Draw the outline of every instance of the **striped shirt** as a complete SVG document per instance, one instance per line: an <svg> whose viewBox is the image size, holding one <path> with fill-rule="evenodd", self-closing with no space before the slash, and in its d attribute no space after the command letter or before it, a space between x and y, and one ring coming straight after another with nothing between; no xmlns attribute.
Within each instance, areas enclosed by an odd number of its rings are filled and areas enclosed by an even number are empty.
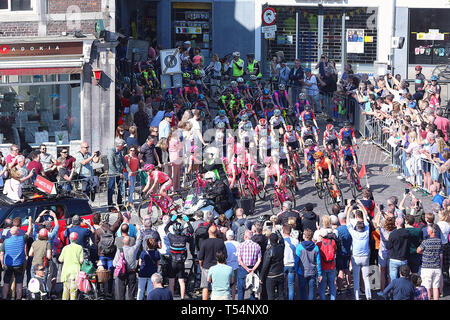
<svg viewBox="0 0 450 320"><path fill-rule="evenodd" d="M259 245L255 242L251 240L246 240L238 246L237 252L236 254L239 260L239 257L245 266L254 266L257 262L258 259L261 259L261 249Z"/></svg>

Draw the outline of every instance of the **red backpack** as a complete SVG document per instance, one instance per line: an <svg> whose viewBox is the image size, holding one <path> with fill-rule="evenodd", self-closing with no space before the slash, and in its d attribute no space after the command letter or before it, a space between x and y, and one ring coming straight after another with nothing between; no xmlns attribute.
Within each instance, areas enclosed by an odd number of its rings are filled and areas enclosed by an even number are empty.
<svg viewBox="0 0 450 320"><path fill-rule="evenodd" d="M326 263L333 262L335 258L335 243L333 239L325 238L323 238L321 242L320 251L321 260Z"/></svg>

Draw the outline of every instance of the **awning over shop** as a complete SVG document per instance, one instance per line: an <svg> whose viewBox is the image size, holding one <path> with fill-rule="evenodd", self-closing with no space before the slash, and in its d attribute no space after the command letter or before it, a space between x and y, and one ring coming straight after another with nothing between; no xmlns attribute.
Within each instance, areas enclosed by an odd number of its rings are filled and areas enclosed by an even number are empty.
<svg viewBox="0 0 450 320"><path fill-rule="evenodd" d="M18 68L4 69L0 69L0 76L13 75L39 75L62 74L72 74L81 73L82 70L81 67L57 67L53 68Z"/></svg>

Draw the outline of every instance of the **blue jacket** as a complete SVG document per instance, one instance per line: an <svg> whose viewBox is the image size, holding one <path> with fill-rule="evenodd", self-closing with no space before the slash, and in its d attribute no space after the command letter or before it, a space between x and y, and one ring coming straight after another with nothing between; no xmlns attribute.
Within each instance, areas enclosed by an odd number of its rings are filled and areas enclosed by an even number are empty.
<svg viewBox="0 0 450 320"><path fill-rule="evenodd" d="M315 242L309 241L304 241L298 244L296 248L295 267L297 274L309 276L308 273L314 272L318 276L322 275L320 255L318 246L313 243ZM315 263L313 262L315 259Z"/></svg>

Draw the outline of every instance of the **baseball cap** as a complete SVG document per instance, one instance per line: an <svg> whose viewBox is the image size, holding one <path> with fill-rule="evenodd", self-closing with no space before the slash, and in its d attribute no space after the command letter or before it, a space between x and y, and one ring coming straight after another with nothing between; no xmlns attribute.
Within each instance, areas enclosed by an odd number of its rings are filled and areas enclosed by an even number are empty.
<svg viewBox="0 0 450 320"><path fill-rule="evenodd" d="M152 225L151 216L149 215L145 215L143 219L143 223L145 227L151 227Z"/></svg>
<svg viewBox="0 0 450 320"><path fill-rule="evenodd" d="M174 115L173 114L172 112L168 112L164 114L164 117L166 118L170 118Z"/></svg>
<svg viewBox="0 0 450 320"><path fill-rule="evenodd" d="M192 43L189 41L185 41L184 44L190 45Z"/></svg>
<svg viewBox="0 0 450 320"><path fill-rule="evenodd" d="M307 72L311 72L311 69L309 68L305 68L304 71Z"/></svg>
<svg viewBox="0 0 450 320"><path fill-rule="evenodd" d="M234 238L234 234L233 229L232 231L231 229L226 232L226 237L229 238Z"/></svg>

